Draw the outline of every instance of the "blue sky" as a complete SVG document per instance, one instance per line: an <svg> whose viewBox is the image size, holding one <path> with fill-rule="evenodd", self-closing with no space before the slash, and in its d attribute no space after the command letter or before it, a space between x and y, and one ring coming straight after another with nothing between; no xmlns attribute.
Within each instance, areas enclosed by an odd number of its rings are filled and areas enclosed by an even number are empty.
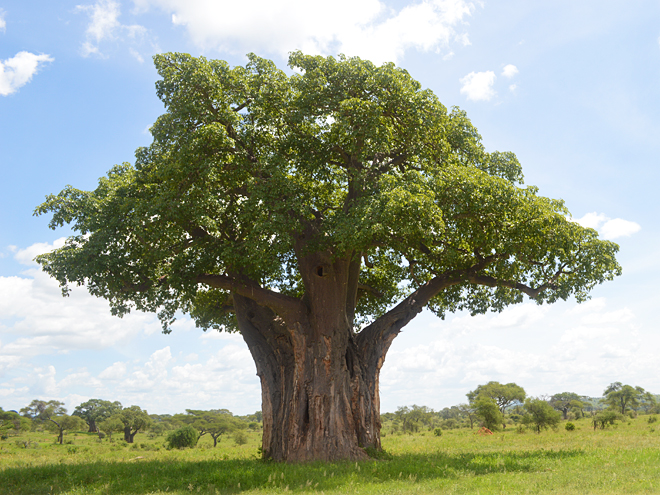
<svg viewBox="0 0 660 495"><path fill-rule="evenodd" d="M437 409L466 401L465 393L488 380L519 383L531 396L569 391L598 397L610 382L622 381L660 394L660 336L656 313L660 300L653 284L660 274L657 188L660 181L660 3L653 1L503 1L431 0L421 1L337 0L333 2L257 0L234 2L203 0L0 1L0 405L5 409L18 409L36 398L64 400L69 409L92 397L139 405L155 413L175 413L187 409L227 408L240 415L260 409L259 385L250 356L239 335L204 333L182 317L171 335L162 335L153 315L133 314L120 320L109 315L107 304L77 289L70 298L62 298L56 283L41 274L31 259L58 244L69 230L49 231L46 218L31 215L47 194L59 192L66 184L90 190L112 165L133 159L135 148L150 143L149 127L164 110L153 89L157 76L150 59L156 52L179 51L244 65L248 51L272 59L284 69L288 52L299 48L309 53L355 55L380 63L393 60L438 95L444 105L464 108L480 132L487 150L514 151L522 163L527 184L537 185L543 195L564 199L574 218L620 244L624 275L594 290L592 300L580 306L571 301L543 307L527 302L498 313L473 318L461 313L442 321L423 313L407 327L391 347L381 377L382 412L415 403Z"/></svg>

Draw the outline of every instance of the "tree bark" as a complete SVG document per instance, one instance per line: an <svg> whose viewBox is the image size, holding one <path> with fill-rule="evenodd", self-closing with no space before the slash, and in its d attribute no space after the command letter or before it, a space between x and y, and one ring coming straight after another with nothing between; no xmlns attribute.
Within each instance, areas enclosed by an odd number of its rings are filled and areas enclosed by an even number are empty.
<svg viewBox="0 0 660 495"><path fill-rule="evenodd" d="M243 289L233 292L234 309L240 331L255 361L262 388L263 436L262 450L264 458L289 462L355 460L368 459L367 449L381 450L379 376L391 343L405 325L421 311L430 298L443 288L457 282L450 276L437 277L423 286L390 311L357 334L353 330L352 321L357 277L351 275L354 264L350 257L335 259L325 253L317 253L299 258L306 291L299 308L288 309L284 317L277 306L285 296L280 296L272 303L260 304Z"/></svg>
<svg viewBox="0 0 660 495"><path fill-rule="evenodd" d="M134 437L138 430L134 431L131 431L131 427L125 427L124 430L124 440L128 443L133 443L134 441Z"/></svg>
<svg viewBox="0 0 660 495"><path fill-rule="evenodd" d="M344 459L360 460L368 458L365 448L380 449L380 436L379 401L377 393L377 375L370 373L361 356L351 330L346 327L332 329L331 325L316 327L308 321L298 321L291 329L270 310L249 299L235 294L234 305L241 332L255 361L262 388L263 440L263 456L276 461L301 462L316 460L330 461Z"/></svg>

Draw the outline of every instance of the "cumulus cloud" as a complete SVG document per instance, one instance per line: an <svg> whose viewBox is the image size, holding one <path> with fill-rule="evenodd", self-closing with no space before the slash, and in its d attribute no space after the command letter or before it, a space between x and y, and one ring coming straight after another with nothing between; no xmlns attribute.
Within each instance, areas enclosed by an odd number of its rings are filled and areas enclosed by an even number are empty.
<svg viewBox="0 0 660 495"><path fill-rule="evenodd" d="M460 79L462 86L460 90L460 94L465 94L468 100L476 101L489 100L497 94L493 88L496 77L495 73L491 71L486 71L484 72L472 72Z"/></svg>
<svg viewBox="0 0 660 495"><path fill-rule="evenodd" d="M135 38L146 34L146 28L139 25L124 25L120 23L119 16L121 15L120 4L113 0L100 0L92 5L79 5L75 8L79 11L87 13L90 19L85 34L86 38L82 45L81 49L82 55L86 57L93 54L101 55L99 45L104 41L111 41L123 37ZM131 53L138 61L142 62L142 57L133 48Z"/></svg>
<svg viewBox="0 0 660 495"><path fill-rule="evenodd" d="M511 78L516 75L519 71L515 65L509 64L503 68L502 75L503 76L507 78Z"/></svg>
<svg viewBox="0 0 660 495"><path fill-rule="evenodd" d="M62 245L64 240L59 239L53 243L38 243L23 249L14 248L14 258L27 267L21 276L0 277L0 334L4 336L0 352L0 366L13 367L31 357L78 350L99 350L126 343L139 334L158 331L159 324L155 316L142 313L131 314L122 319L114 317L110 314L107 302L89 295L84 288L74 287L69 297L63 299L57 282L41 271L33 260L35 256Z"/></svg>
<svg viewBox="0 0 660 495"><path fill-rule="evenodd" d="M398 11L377 0L337 0L333 2L310 2L306 0L246 0L242 2L218 2L214 0L135 0L136 8L143 10L157 8L171 15L172 23L186 29L193 42L200 48L241 53L252 51L286 56L288 52L299 49L307 53L356 55L379 63L399 60L408 49L437 52L445 49L453 42L469 44L468 35L461 30L465 19L475 8L473 3L465 0L424 0L406 5Z"/></svg>
<svg viewBox="0 0 660 495"><path fill-rule="evenodd" d="M113 381L120 380L126 375L127 367L126 363L122 362L115 362L110 366L103 370L98 376L99 379Z"/></svg>
<svg viewBox="0 0 660 495"><path fill-rule="evenodd" d="M51 62L55 59L45 54L36 54L25 51L21 51L13 57L0 62L0 95L5 96L13 93L26 84L31 81L32 77L37 73L44 63Z"/></svg>
<svg viewBox="0 0 660 495"><path fill-rule="evenodd" d="M612 219L601 213L592 212L586 214L582 217L574 220L583 226L597 230L603 238L612 240L621 237L628 237L641 230L641 226L637 223L619 218Z"/></svg>

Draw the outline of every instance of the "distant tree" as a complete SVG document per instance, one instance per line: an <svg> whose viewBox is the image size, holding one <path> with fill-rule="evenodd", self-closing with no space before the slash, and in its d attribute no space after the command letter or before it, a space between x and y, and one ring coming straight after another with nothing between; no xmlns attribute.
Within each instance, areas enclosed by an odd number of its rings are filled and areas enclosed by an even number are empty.
<svg viewBox="0 0 660 495"><path fill-rule="evenodd" d="M496 401L493 399L485 395L479 395L473 403L477 417L481 419L483 426L491 430L495 430L499 429L499 425L503 423L503 415Z"/></svg>
<svg viewBox="0 0 660 495"><path fill-rule="evenodd" d="M542 429L555 428L559 424L561 417L560 412L555 410L547 401L539 398L529 398L525 400L524 406L526 413L521 420L522 423L535 428L538 434Z"/></svg>
<svg viewBox="0 0 660 495"><path fill-rule="evenodd" d="M433 410L425 406L412 405L411 407L406 406L402 406L398 408L395 414L402 424L402 431L410 433L417 432L423 426L431 426L433 421Z"/></svg>
<svg viewBox="0 0 660 495"><path fill-rule="evenodd" d="M472 430L476 412L476 410L473 405L463 403L457 406L460 412L468 418L470 423L470 427Z"/></svg>
<svg viewBox="0 0 660 495"><path fill-rule="evenodd" d="M620 382L614 382L607 387L604 392L605 397L604 402L622 414L625 414L628 408L635 409L643 403L655 404L655 398L651 393L647 392L640 386L634 387L630 385L624 385Z"/></svg>
<svg viewBox="0 0 660 495"><path fill-rule="evenodd" d="M70 416L66 414L67 410L63 407L64 403L53 400L47 402L42 400L33 400L29 405L19 411L22 415L35 421L42 422L49 430L57 432L58 436L58 442L62 445L63 439L64 431L83 428L80 418ZM84 427L88 426L85 423Z"/></svg>
<svg viewBox="0 0 660 495"><path fill-rule="evenodd" d="M107 435L109 440L112 441L112 433L117 432L124 432L124 425L116 413L115 415L111 417L98 422L98 429L106 435Z"/></svg>
<svg viewBox="0 0 660 495"><path fill-rule="evenodd" d="M570 409L577 408L581 410L584 406L580 396L577 394L569 392L564 392L562 393L554 394L550 399L549 403L554 408L563 413L563 419L566 420Z"/></svg>
<svg viewBox="0 0 660 495"><path fill-rule="evenodd" d="M106 400L96 399L91 399L77 406L72 414L74 416L78 416L87 422L89 429L88 431L93 433L98 432L97 422L105 420L122 409L122 405L119 401L111 402Z"/></svg>
<svg viewBox="0 0 660 495"><path fill-rule="evenodd" d="M506 407L516 402L521 402L525 401L526 393L523 388L514 383L502 384L496 381L492 381L484 385L480 385L474 390L466 394L471 404L475 402L479 396L484 396L493 399L497 404L502 414L504 414Z"/></svg>
<svg viewBox="0 0 660 495"><path fill-rule="evenodd" d="M65 414L51 417L45 424L46 429L56 433L58 436L59 445L63 443L63 436L66 431L79 431L87 429L87 423L80 417Z"/></svg>
<svg viewBox="0 0 660 495"><path fill-rule="evenodd" d="M598 428L605 429L609 425L614 425L617 419L620 419L621 415L613 410L607 410L598 412L592 419L592 423L595 431Z"/></svg>
<svg viewBox="0 0 660 495"><path fill-rule="evenodd" d="M14 411L5 411L0 407L0 436L4 437L11 434L15 435L21 432L30 430L32 422L29 418L21 416L21 415Z"/></svg>
<svg viewBox="0 0 660 495"><path fill-rule="evenodd" d="M124 440L128 443L133 443L135 434L136 434L141 430L145 430L151 425L152 421L147 412L142 410L139 406L133 405L123 409L112 418L116 417L123 424Z"/></svg>
<svg viewBox="0 0 660 495"><path fill-rule="evenodd" d="M224 434L230 433L247 427L247 423L226 413L217 411L187 410L187 418L186 422L196 428L200 436L207 434L214 440L214 447L216 447L218 439Z"/></svg>

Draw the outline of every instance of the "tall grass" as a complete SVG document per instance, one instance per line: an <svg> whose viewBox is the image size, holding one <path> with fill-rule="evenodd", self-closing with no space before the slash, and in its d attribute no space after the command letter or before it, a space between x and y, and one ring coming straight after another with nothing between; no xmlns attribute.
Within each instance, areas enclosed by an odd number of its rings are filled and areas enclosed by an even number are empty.
<svg viewBox="0 0 660 495"><path fill-rule="evenodd" d="M14 437L0 443L0 493L15 494L231 494L235 493L258 494L301 492L333 494L354 493L368 494L449 493L660 493L660 433L654 431L643 416L609 429L594 431L585 420L575 422L578 429L570 433L562 429L537 434L530 432L521 435L512 430L489 436L474 435L474 430L447 430L439 437L430 432L413 435L389 435L383 438L383 446L392 456L391 460L290 465L265 462L257 459L258 433L249 433L247 445L237 446L230 439L223 439L215 450L203 438L196 449L164 450L163 438L149 439L136 437L137 449L118 442L98 442L86 434L68 435L73 444L53 445L52 438L31 434L31 438L41 444L38 448L26 448L16 445Z"/></svg>

